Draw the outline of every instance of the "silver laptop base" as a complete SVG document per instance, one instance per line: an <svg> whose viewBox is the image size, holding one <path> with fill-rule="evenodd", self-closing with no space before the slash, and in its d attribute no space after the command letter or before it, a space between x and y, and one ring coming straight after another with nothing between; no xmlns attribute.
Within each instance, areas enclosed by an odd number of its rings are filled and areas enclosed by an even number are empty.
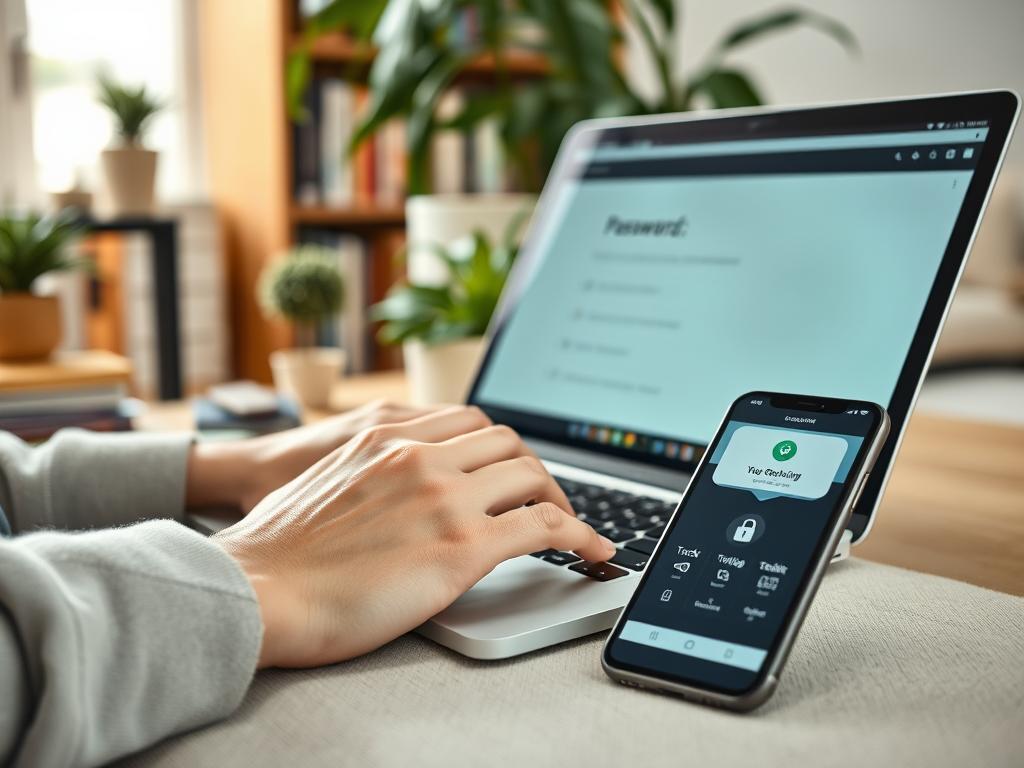
<svg viewBox="0 0 1024 768"><path fill-rule="evenodd" d="M485 660L508 658L611 628L639 582L641 574L635 573L607 582L597 582L570 570L525 555L502 563L450 606L414 631L470 658ZM681 495L677 492L545 460L550 471L556 476L676 502ZM846 530L831 562L838 562L849 557L852 535Z"/></svg>

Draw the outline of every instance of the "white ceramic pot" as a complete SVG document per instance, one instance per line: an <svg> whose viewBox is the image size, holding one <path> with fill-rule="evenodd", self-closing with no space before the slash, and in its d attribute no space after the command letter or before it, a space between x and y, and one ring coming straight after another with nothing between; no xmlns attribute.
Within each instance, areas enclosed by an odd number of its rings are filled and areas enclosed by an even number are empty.
<svg viewBox="0 0 1024 768"><path fill-rule="evenodd" d="M407 240L410 245L407 267L409 282L421 285L444 285L450 277L444 262L428 248L416 248L416 244L432 244L445 245L478 229L484 231L495 245L501 242L510 223L516 216L526 212L522 224L524 230L537 200L536 196L523 194L441 194L409 197L406 202L406 220Z"/></svg>
<svg viewBox="0 0 1024 768"><path fill-rule="evenodd" d="M120 148L102 151L102 162L112 205L112 215L117 216L147 215L152 214L157 160L157 153L140 147L125 146Z"/></svg>
<svg viewBox="0 0 1024 768"><path fill-rule="evenodd" d="M329 404L330 396L333 386L341 376L346 360L345 351L337 348L301 348L271 352L270 361L275 387L281 393L295 396L306 408L326 409Z"/></svg>
<svg viewBox="0 0 1024 768"><path fill-rule="evenodd" d="M410 395L414 405L422 405L450 403L455 404L465 403L469 388L480 362L484 349L484 337L475 337L436 345L427 345L420 341L411 341L403 343L403 354Z"/></svg>

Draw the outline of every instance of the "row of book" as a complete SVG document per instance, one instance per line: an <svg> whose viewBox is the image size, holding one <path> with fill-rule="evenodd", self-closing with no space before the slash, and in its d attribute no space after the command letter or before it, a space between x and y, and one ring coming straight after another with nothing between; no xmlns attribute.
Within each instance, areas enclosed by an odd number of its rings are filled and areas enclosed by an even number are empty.
<svg viewBox="0 0 1024 768"><path fill-rule="evenodd" d="M305 105L308 119L293 126L293 194L297 205L308 207L322 206L335 209L401 206L406 195L408 158L405 123L401 120L390 120L351 154L350 146L355 128L368 103L367 89L336 77L317 77L307 91ZM515 181L510 174L497 123L486 119L469 132L441 131L433 138L430 160L432 193L495 193L516 191ZM459 114L472 93L457 89L448 92L439 103L437 114L439 121L449 120Z"/></svg>

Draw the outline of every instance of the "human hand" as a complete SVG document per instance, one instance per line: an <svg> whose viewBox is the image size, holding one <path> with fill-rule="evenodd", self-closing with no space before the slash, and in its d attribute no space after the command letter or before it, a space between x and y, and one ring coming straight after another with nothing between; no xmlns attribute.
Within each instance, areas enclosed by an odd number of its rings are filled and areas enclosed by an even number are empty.
<svg viewBox="0 0 1024 768"><path fill-rule="evenodd" d="M186 499L186 507L223 506L235 507L247 514L268 494L284 485L366 428L409 420L439 410L440 406L415 407L396 404L385 400L378 400L354 410L293 429L246 440L196 444L192 448L189 460Z"/></svg>
<svg viewBox="0 0 1024 768"><path fill-rule="evenodd" d="M331 663L364 654L408 631L442 610L504 560L547 548L573 550L590 561L603 561L614 554L614 545L572 514L567 498L537 458L509 427L495 426L476 408L456 407L401 423L374 427L363 432L290 483L269 495L244 520L212 537L244 568L258 596L264 629L259 666L303 667Z"/></svg>

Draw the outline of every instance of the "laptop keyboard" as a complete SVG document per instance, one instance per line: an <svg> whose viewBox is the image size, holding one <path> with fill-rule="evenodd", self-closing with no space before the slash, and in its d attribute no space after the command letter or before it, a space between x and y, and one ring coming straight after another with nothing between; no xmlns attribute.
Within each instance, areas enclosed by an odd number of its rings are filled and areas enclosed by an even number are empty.
<svg viewBox="0 0 1024 768"><path fill-rule="evenodd" d="M598 581L609 581L644 569L676 505L672 503L648 497L634 495L623 491L566 479L555 476L556 480L568 497L579 519L594 527L598 532L615 543L618 551L606 563L590 563L571 553L551 549L533 553L537 557L553 566L562 567Z"/></svg>

